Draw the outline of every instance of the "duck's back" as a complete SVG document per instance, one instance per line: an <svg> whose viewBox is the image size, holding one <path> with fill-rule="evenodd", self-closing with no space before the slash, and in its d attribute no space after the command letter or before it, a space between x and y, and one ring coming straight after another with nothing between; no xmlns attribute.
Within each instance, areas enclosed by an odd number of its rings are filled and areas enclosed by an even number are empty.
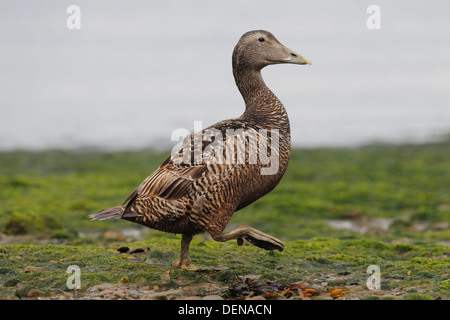
<svg viewBox="0 0 450 320"><path fill-rule="evenodd" d="M160 230L175 233L221 232L228 222L234 212L252 203L273 189L280 181L287 167L290 154L290 137L288 121L280 125L255 121L241 117L222 121L196 134L186 137L179 152L170 157L130 195L123 218Z"/></svg>

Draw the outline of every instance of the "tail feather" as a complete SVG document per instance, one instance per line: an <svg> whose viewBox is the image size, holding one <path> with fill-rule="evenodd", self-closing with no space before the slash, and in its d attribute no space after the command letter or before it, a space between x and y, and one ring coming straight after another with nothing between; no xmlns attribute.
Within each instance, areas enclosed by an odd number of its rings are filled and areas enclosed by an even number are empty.
<svg viewBox="0 0 450 320"><path fill-rule="evenodd" d="M90 215L88 216L93 220L103 220L116 219L121 218L124 212L125 208L125 206L116 206L118 207L109 208Z"/></svg>

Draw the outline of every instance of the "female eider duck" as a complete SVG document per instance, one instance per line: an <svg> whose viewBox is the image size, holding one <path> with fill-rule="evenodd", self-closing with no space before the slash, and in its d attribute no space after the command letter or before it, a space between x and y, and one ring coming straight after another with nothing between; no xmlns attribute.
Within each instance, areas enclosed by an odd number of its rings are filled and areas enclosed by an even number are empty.
<svg viewBox="0 0 450 320"><path fill-rule="evenodd" d="M154 173L145 179L128 197L122 205L103 210L90 216L93 220L102 220L120 218L162 231L182 234L180 257L173 262L172 266L193 270L198 269L190 264L189 245L194 235L205 232L209 233L214 240L222 242L235 239L238 245L242 245L245 240L267 250L284 250L283 242L250 226L242 226L228 233L223 233L233 213L255 201L276 187L286 170L290 155L290 127L287 113L281 102L265 84L261 75L261 69L268 65L288 63L302 65L311 63L306 59L283 45L269 32L261 30L246 32L234 48L232 59L232 68L236 84L245 102L245 111L240 117L219 122L199 133L186 136L180 151L167 158ZM233 139L229 139L230 132L235 135Z"/></svg>

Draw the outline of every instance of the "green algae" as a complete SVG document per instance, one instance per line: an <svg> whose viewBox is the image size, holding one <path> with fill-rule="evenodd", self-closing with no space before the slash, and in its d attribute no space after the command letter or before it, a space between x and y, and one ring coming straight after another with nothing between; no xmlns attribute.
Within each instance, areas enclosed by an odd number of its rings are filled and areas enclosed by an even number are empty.
<svg viewBox="0 0 450 320"><path fill-rule="evenodd" d="M402 146L371 146L355 149L328 149L294 150L287 173L279 186L271 193L233 216L227 230L246 224L283 239L285 246L284 252L268 252L250 245L238 246L234 243L218 243L203 235L195 237L191 246L192 263L199 266L228 266L224 269L193 272L171 268L171 264L179 254L180 236L153 231L144 233L145 228L120 220L100 222L88 220L87 214L119 204L167 155L145 151L109 153L52 151L46 152L20 152L0 153L0 240L6 243L0 247L0 297L24 298L31 287L50 296L54 288L67 293L68 268L73 265L80 267L82 287L77 294L82 295L95 285L105 282L164 288L175 288L215 283L224 288L235 285L248 275L257 275L259 280L280 283L302 283L319 287L325 292L333 287L344 289L344 298L388 299L450 299L449 261L450 224L450 141L440 143ZM137 241L104 237L104 231L120 231L127 228L136 228L141 234ZM373 291L367 287L369 265L379 266L381 274L381 289ZM148 247L148 251L138 254L121 254L116 250L123 245L131 247ZM337 228L329 221L343 221L355 229ZM389 222L386 228L376 227L379 220ZM25 271L30 266L43 269L33 272Z"/></svg>
<svg viewBox="0 0 450 320"><path fill-rule="evenodd" d="M353 287L363 288L359 293L361 297L370 297L374 293L366 287L366 282L368 277L367 268L371 265L377 264L381 271L381 290L377 291L380 296L389 296L391 291L402 292L405 299L415 298L411 293L412 289L432 298L449 298L449 259L446 255L448 248L438 245L417 246L414 250L398 251L398 244L385 244L371 240L361 240L317 239L288 241L285 252L266 252L249 245L239 246L229 243L218 243L211 240L195 239L192 244L191 257L194 264L201 266L226 265L228 269L197 272L175 269L170 266L170 262L177 254L180 239L155 238L144 242L128 243L130 247L145 245L149 247L149 251L135 255L118 253L117 246L104 246L38 245L7 245L2 247L3 253L1 259L1 286L21 288L25 286L31 286L45 291L55 287L67 292L68 266L79 265L81 272L81 292L104 282L121 283L126 276L126 283L137 283L141 286L176 288L194 284L215 282L223 286L238 283L243 275L254 274L259 276L260 281L269 281L283 283L305 282L310 283L326 283L325 288L340 287L351 291ZM41 267L43 271L26 272L26 266ZM170 274L170 281L162 280L166 274ZM344 256L338 252L347 252Z"/></svg>

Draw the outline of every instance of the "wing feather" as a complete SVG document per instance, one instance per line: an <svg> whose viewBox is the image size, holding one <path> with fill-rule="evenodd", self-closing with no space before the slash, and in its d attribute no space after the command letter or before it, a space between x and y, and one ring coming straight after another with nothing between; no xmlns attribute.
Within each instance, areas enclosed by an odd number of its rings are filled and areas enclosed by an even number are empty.
<svg viewBox="0 0 450 320"><path fill-rule="evenodd" d="M203 173L208 173L207 166L204 162L200 163L194 163L194 161L187 161L187 164L182 161L186 159L192 160L194 153L192 143L194 135L189 135L184 141L181 149L178 154L178 157L173 158L169 156L154 173L149 176L130 194L124 202L124 204L128 202L128 207L137 199L150 198L156 196L168 200L175 200L181 198L186 195L189 187L195 181L201 177ZM184 157L186 149L188 152L187 157Z"/></svg>

